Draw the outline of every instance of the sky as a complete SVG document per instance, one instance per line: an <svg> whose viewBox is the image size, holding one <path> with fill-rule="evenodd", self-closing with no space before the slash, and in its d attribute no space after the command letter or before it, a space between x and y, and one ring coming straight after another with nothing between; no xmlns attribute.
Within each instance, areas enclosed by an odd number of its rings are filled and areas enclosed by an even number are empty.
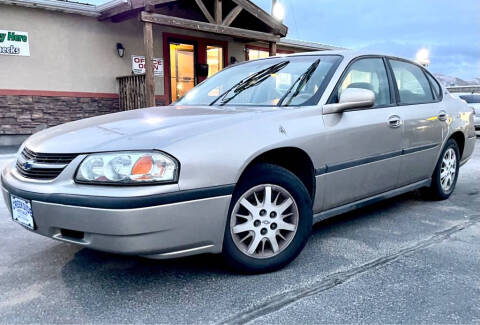
<svg viewBox="0 0 480 325"><path fill-rule="evenodd" d="M467 80L480 77L480 0L280 0L286 9L285 24L289 27L288 38L319 42L354 49L364 49L413 59L418 49L423 47L430 50L430 71L461 78ZM271 0L252 0L266 11L271 11Z"/></svg>
<svg viewBox="0 0 480 325"><path fill-rule="evenodd" d="M369 50L413 59L420 48L427 48L430 52L430 70L434 73L439 73L468 80L480 77L480 0L280 0L286 9L285 23L289 28L287 38L324 43L348 48ZM266 11L271 12L271 0L251 0ZM95 4L102 3L106 0L85 0Z"/></svg>

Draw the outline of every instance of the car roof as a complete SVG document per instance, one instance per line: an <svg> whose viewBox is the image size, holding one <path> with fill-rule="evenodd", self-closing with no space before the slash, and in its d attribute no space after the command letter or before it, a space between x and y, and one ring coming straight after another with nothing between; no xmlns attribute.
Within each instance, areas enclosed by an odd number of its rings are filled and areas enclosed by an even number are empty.
<svg viewBox="0 0 480 325"><path fill-rule="evenodd" d="M317 51L299 52L285 55L286 56L295 56L316 55L341 55L345 57L355 57L365 55L375 55L375 54L364 51L350 50L321 50ZM377 54L380 55L382 54Z"/></svg>
<svg viewBox="0 0 480 325"><path fill-rule="evenodd" d="M366 56L384 56L396 59L398 59L410 62L414 64L419 65L418 63L410 59L389 54L385 53L373 52L362 50L350 50L324 50L318 51L302 52L283 55L281 56L287 57L298 56L321 55L342 55L345 59L349 60L353 59L357 57ZM272 58L274 57L269 57Z"/></svg>
<svg viewBox="0 0 480 325"><path fill-rule="evenodd" d="M439 85L441 84L436 77L423 66L413 60L384 53L372 52L361 50L352 50L346 49L344 50L325 50L304 52L300 52L282 55L263 58L256 59L249 61L242 61L235 64L227 66L226 68L233 67L233 66L245 64L249 62L277 59L283 57L297 57L301 56L322 55L340 55L348 62L358 57L367 56L374 56L387 57L404 61L408 62L417 66L425 70L436 80Z"/></svg>

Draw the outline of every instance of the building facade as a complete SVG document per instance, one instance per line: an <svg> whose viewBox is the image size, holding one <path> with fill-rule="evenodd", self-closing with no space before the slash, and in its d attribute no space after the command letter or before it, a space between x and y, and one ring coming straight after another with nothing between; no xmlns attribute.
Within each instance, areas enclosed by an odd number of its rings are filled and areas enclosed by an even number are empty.
<svg viewBox="0 0 480 325"><path fill-rule="evenodd" d="M242 0L114 0L102 6L93 6L61 1L39 0L0 0L0 90L0 145L17 144L29 135L44 128L79 119L122 110L122 95L119 84L122 79L137 74L143 77L149 56L153 56L153 86L156 105L165 105L179 98L196 84L232 63L269 56L274 49L279 54L311 50L334 49L330 46L284 39L287 28L280 23L267 25L261 15L271 16L248 1ZM145 28L149 24L142 20L142 15L156 19L151 26L152 44L146 45ZM191 21L197 21L201 29L189 25ZM148 81L140 86L142 91ZM148 53L150 45L153 53Z"/></svg>

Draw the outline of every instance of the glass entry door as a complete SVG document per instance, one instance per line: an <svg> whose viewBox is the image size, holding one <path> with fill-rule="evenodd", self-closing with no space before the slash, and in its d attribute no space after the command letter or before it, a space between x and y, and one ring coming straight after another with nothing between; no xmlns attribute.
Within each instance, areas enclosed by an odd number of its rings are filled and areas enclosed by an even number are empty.
<svg viewBox="0 0 480 325"><path fill-rule="evenodd" d="M166 58L166 68L170 75L165 80L165 88L171 90L165 95L169 96L172 103L182 97L197 84L221 70L225 67L227 50L227 43L208 39L183 37L179 35L168 36L167 34L164 45L164 55Z"/></svg>
<svg viewBox="0 0 480 325"><path fill-rule="evenodd" d="M195 45L190 44L172 42L169 43L170 59L170 79L171 98L174 102L185 94L195 86Z"/></svg>

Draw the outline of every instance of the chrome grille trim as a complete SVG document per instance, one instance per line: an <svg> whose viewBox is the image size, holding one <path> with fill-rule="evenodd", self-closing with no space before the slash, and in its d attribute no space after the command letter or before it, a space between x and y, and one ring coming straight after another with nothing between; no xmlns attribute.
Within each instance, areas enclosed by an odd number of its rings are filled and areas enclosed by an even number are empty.
<svg viewBox="0 0 480 325"><path fill-rule="evenodd" d="M32 151L25 147L22 152L21 155L28 160L32 159L33 160L38 163L50 163L48 164L60 163L67 164L71 162L78 154L67 154L45 153L37 153Z"/></svg>
<svg viewBox="0 0 480 325"><path fill-rule="evenodd" d="M68 165L66 164L57 164L37 163L32 161L34 160L30 160L30 165L31 163L32 168L43 169L62 169L66 167ZM22 165L27 161L23 155L21 155L18 159L17 163L20 165Z"/></svg>
<svg viewBox="0 0 480 325"><path fill-rule="evenodd" d="M17 170L23 177L43 180L47 180L56 178L71 161L79 155L77 154L67 154L45 153L37 153L32 151L25 147L17 159L16 166Z"/></svg>

